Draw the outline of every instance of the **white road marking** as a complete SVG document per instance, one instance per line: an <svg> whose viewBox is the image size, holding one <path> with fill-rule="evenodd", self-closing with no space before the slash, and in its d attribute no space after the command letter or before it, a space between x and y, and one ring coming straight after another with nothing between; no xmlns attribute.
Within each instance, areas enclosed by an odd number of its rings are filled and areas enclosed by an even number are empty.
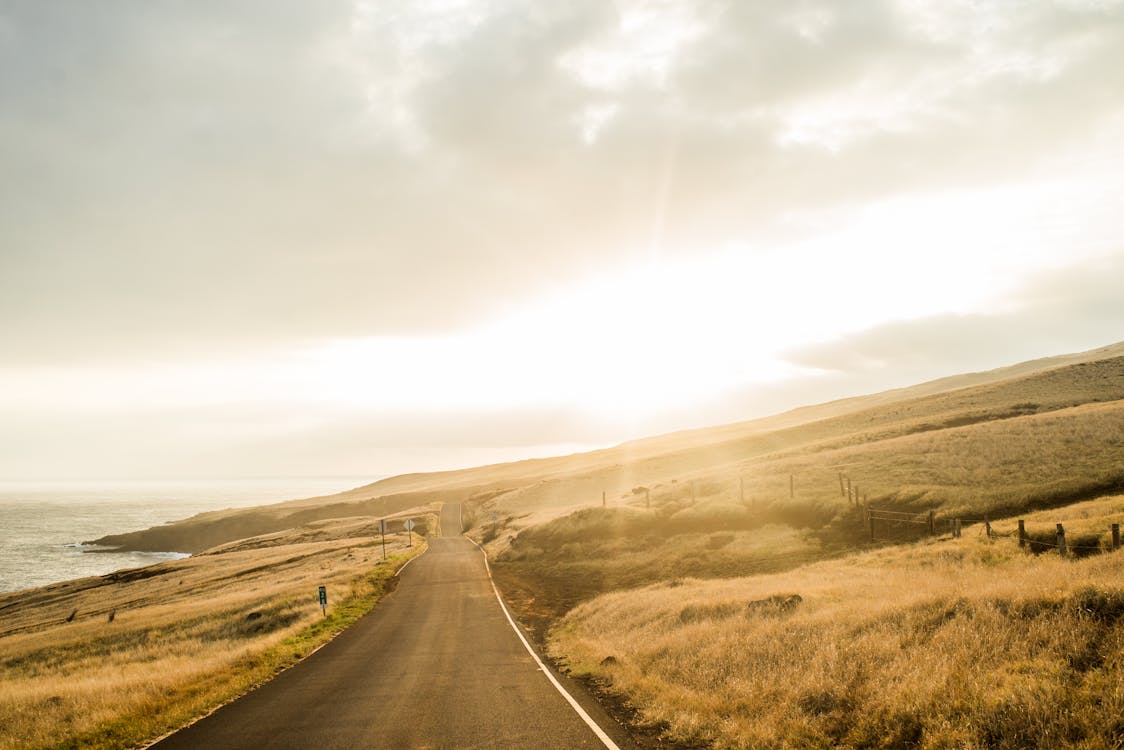
<svg viewBox="0 0 1124 750"><path fill-rule="evenodd" d="M526 649L552 684L604 745L609 750L620 750L619 746L612 740L565 689L541 660L524 636L516 624L501 597L492 576L486 553L482 547L466 535L467 539L479 548L483 556L487 573L495 595L507 620Z"/></svg>
<svg viewBox="0 0 1124 750"><path fill-rule="evenodd" d="M419 558L424 552L428 550L428 546L423 552L414 556L409 559L395 572L394 577L400 576L407 566L415 560Z"/></svg>

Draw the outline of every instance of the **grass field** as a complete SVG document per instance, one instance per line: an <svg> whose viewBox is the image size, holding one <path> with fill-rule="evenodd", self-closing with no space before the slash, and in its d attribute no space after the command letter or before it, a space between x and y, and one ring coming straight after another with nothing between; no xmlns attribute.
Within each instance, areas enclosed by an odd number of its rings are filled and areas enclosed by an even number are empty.
<svg viewBox="0 0 1124 750"><path fill-rule="evenodd" d="M844 554L867 541L868 533L859 510L839 494L839 473L847 473L875 506L913 511L935 510L940 528L948 518L998 518L1009 513L1059 507L1124 486L1124 401L1084 405L1001 420L915 433L835 448L790 451L694 472L679 480L655 483L644 493L628 493L609 508L589 507L552 518L542 513L502 517L512 528L491 542L497 576L536 632L580 602L598 594L682 576L723 577L778 571ZM797 477L795 498L789 498L789 476ZM482 540L491 535L486 524L475 531Z"/></svg>
<svg viewBox="0 0 1124 750"><path fill-rule="evenodd" d="M657 727L671 741L723 748L770 747L995 748L1118 748L1124 737L1124 551L1078 560L1020 552L1014 540L968 536L862 553L780 574L717 580L676 579L635 590L606 594L573 609L553 631L549 652L576 673L592 677L639 708L642 722ZM1098 515L1093 504L1053 512L1049 517L1100 529L1121 512L1124 496L1099 503L1106 512Z"/></svg>
<svg viewBox="0 0 1124 750"><path fill-rule="evenodd" d="M370 609L393 584L394 571L407 559L425 549L423 539L415 536L412 548L403 534L389 537L385 562L371 518L352 518L318 523L288 532L250 539L191 558L0 596L0 748L115 748L133 746L174 729L243 692L299 660ZM317 586L324 584L328 592L327 618L317 603Z"/></svg>

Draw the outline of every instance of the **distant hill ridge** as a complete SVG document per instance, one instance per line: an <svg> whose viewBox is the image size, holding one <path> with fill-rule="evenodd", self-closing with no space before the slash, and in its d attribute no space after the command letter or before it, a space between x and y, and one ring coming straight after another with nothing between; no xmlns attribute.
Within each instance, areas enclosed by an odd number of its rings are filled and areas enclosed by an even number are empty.
<svg viewBox="0 0 1124 750"><path fill-rule="evenodd" d="M529 510L579 505L604 492L616 498L634 487L716 472L746 471L747 461L797 452L800 462L815 453L897 439L911 435L1043 414L1087 404L1124 400L1124 346L1123 342L1080 353L1043 358L984 372L952 376L904 388L802 407L769 417L639 439L598 451L447 471L400 475L331 496L302 499L256 508L213 512L143 531L104 537L95 543L142 550L199 552L209 547L325 518L395 513L432 502L453 502L502 495L504 508Z"/></svg>

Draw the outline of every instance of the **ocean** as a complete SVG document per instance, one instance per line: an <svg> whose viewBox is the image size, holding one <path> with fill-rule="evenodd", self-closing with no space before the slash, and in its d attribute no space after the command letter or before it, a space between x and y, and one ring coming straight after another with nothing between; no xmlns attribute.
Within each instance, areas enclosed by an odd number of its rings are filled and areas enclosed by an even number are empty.
<svg viewBox="0 0 1124 750"><path fill-rule="evenodd" d="M175 553L93 552L81 543L109 534L143 529L207 511L266 504L274 502L335 493L370 483L374 478L349 477L341 478L132 481L0 481L0 592L14 591L80 577L91 576L186 556Z"/></svg>

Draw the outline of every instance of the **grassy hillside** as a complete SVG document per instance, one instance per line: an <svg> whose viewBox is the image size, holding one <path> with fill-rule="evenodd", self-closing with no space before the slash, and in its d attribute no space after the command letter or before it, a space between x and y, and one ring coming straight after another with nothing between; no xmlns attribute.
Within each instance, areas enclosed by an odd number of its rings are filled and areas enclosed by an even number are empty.
<svg viewBox="0 0 1124 750"><path fill-rule="evenodd" d="M473 533L487 542L496 558L496 573L528 623L541 635L550 622L577 604L600 593L684 576L725 577L784 570L849 552L870 539L860 508L840 493L840 475L845 475L869 505L903 511L934 511L940 529L950 517L977 519L1063 506L1124 488L1124 358L1114 358L1055 369L979 386L908 400L698 449L689 449L605 470L542 482L495 496L478 510L478 516L498 515L496 539L491 523L481 523ZM608 487L604 509L597 487Z"/></svg>
<svg viewBox="0 0 1124 750"><path fill-rule="evenodd" d="M214 511L200 514L185 520L162 525L139 531L108 535L86 543L143 551L174 551L194 554L227 543L251 537L281 532L322 521L360 516L386 518L396 531L400 529L402 515L444 501L460 502L465 493L434 493L423 495L398 495L347 501L318 502L306 505L306 500L245 509Z"/></svg>
<svg viewBox="0 0 1124 750"><path fill-rule="evenodd" d="M96 542L135 549L195 551L250 535L273 532L318 519L373 513L383 515L434 502L475 501L483 512L514 516L536 514L518 526L542 521L558 514L600 501L602 491L617 502L635 487L714 476L728 482L751 468L747 462L799 452L808 454L912 434L1048 412L1080 404L1124 399L1124 343L1089 352L1035 361L990 372L956 376L908 388L801 408L763 419L643 439L599 451L451 471L397 476L332 496L303 499L260 508L216 512L143 531L102 538ZM788 480L782 462L752 471L753 495L766 499L782 495ZM825 479L802 477L799 488L829 486Z"/></svg>
<svg viewBox="0 0 1124 750"><path fill-rule="evenodd" d="M640 720L676 742L719 748L768 747L805 748L1119 748L1124 733L1124 551L1076 560L1021 551L1013 539L970 536L866 552L780 574L717 580L674 579L637 590L606 594L575 608L551 634L551 655L638 708ZM1124 518L1124 495L1049 512L1049 521L1100 531Z"/></svg>

